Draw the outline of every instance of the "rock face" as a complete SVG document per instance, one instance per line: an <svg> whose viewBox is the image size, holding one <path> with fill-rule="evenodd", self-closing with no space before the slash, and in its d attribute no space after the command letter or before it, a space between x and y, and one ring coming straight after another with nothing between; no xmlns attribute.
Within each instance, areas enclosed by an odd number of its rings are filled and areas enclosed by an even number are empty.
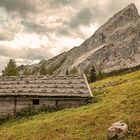
<svg viewBox="0 0 140 140"><path fill-rule="evenodd" d="M127 68L136 66L140 64L140 17L138 13L138 11L135 5L134 4L130 4L111 18L103 25L88 39L84 42L78 47L75 47L70 50L59 55L51 59L46 61L44 60L39 63L35 65L20 67L19 66L19 70L22 74L24 72L23 71L27 70L29 74L38 74L39 70L40 70L40 66L45 66L45 67L48 72L48 74L65 74L67 70L71 70L75 68L80 72L84 72L88 70L94 65L94 66L97 71L108 72L115 70Z"/></svg>
<svg viewBox="0 0 140 140"><path fill-rule="evenodd" d="M108 130L107 139L110 140L117 139L118 140L124 138L128 130L128 128L127 124L122 121L117 122L113 123L111 127L108 128Z"/></svg>

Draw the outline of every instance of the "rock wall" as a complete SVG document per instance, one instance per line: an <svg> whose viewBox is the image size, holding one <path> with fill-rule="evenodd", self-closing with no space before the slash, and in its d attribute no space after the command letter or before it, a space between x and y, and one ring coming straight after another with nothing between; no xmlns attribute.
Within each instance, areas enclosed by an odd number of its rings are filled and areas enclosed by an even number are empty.
<svg viewBox="0 0 140 140"><path fill-rule="evenodd" d="M97 71L101 71L108 72L114 70L122 69L128 67L132 67L140 64L140 41L139 43L140 37L140 17L138 13L138 11L135 5L134 4L130 4L111 18L103 25L88 39L82 43L79 47L75 47L70 50L71 51L65 52L51 59L46 61L42 61L38 64L30 66L23 67L19 69L19 70L22 74L26 67L27 71L28 69L29 74L39 74L40 66L44 65L48 71L52 70L52 74L66 74L67 69L69 70L73 69L74 66L76 66L78 70L84 72L85 69L90 69L93 64L95 66ZM104 45L104 47L100 47Z"/></svg>

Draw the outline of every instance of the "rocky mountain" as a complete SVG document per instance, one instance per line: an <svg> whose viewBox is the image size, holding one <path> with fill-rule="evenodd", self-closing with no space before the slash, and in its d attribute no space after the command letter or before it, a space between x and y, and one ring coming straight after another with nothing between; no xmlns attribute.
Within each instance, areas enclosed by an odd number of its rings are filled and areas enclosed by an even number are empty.
<svg viewBox="0 0 140 140"><path fill-rule="evenodd" d="M20 73L37 74L38 74L42 66L46 68L47 74L66 74L67 70L71 71L76 70L79 72L84 72L90 70L90 69L94 64L94 66L97 71L108 72L115 70L127 68L136 66L140 64L140 17L138 13L138 11L135 5L134 4L130 4L122 10L117 13L111 18L103 25L89 38L85 41L79 46L73 48L67 52L63 52L63 53L48 60L43 60L39 63L34 65L28 66L20 66L19 69Z"/></svg>

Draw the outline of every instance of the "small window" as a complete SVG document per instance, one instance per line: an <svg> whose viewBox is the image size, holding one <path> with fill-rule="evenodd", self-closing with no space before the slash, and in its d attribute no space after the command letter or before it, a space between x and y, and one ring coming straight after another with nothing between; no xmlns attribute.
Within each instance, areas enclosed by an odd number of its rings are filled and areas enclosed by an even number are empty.
<svg viewBox="0 0 140 140"><path fill-rule="evenodd" d="M33 100L33 105L39 105L39 99L33 99L32 102Z"/></svg>

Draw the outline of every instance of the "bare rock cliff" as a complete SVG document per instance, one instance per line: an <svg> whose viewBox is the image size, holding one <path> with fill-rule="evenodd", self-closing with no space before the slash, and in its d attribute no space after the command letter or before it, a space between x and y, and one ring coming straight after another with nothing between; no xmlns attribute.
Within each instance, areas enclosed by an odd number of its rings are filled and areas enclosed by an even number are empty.
<svg viewBox="0 0 140 140"><path fill-rule="evenodd" d="M130 4L111 18L103 25L88 39L82 43L79 47L75 47L70 50L59 55L49 60L44 60L39 63L35 65L19 67L19 71L22 73L26 70L27 70L29 74L38 74L41 66L45 66L45 67L48 72L48 74L65 74L67 70L71 70L75 68L77 68L79 71L84 72L90 69L92 65L94 65L97 71L108 72L115 70L127 68L136 66L140 64L140 17L138 13L138 11L135 5L134 4Z"/></svg>

